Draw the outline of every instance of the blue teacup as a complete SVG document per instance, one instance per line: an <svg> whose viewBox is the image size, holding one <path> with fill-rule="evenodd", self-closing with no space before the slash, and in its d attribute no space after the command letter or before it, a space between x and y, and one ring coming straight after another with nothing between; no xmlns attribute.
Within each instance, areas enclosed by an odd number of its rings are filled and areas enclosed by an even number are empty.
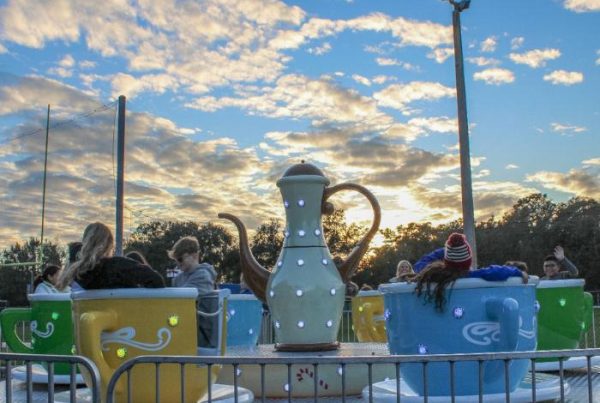
<svg viewBox="0 0 600 403"><path fill-rule="evenodd" d="M261 329L263 312L262 303L253 294L231 294L228 299L227 318L227 346L256 346Z"/></svg>
<svg viewBox="0 0 600 403"><path fill-rule="evenodd" d="M521 278L511 278L503 282L490 282L480 279L460 279L446 289L446 304L443 312L436 311L434 302L425 302L423 295L418 298L415 292L415 284L407 283L384 284L378 288L384 295L386 326L390 353L398 355L479 353L496 352L534 351L536 347L535 287L538 281L537 277L530 277L529 284L522 284ZM476 395L479 391L479 366L476 361L455 363L454 391L456 395ZM428 392L430 396L450 396L450 364L445 362L427 364ZM504 362L496 360L483 362L482 382L484 394L501 393L505 392ZM400 366L402 377L415 393L424 396L423 368L422 364L405 364ZM509 364L509 391L515 391L528 371L529 360L512 360Z"/></svg>

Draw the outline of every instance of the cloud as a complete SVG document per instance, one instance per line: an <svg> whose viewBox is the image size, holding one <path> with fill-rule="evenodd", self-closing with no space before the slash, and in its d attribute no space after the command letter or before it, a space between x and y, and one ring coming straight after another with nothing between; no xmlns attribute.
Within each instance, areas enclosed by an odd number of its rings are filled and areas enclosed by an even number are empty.
<svg viewBox="0 0 600 403"><path fill-rule="evenodd" d="M493 36L491 36L482 41L480 45L480 48L482 52L493 52L496 50L497 44L497 38Z"/></svg>
<svg viewBox="0 0 600 403"><path fill-rule="evenodd" d="M519 166L515 164L509 164L505 166L505 169L509 170L514 169L520 168L519 167Z"/></svg>
<svg viewBox="0 0 600 403"><path fill-rule="evenodd" d="M556 49L537 49L533 50L523 53L510 53L509 57L514 63L527 65L532 68L537 68L542 67L546 65L546 61L556 59L561 56L560 50Z"/></svg>
<svg viewBox="0 0 600 403"><path fill-rule="evenodd" d="M571 134L579 133L587 131L587 128L581 126L567 125L559 123L554 122L552 123L551 124L551 128L554 132L558 132L564 135Z"/></svg>
<svg viewBox="0 0 600 403"><path fill-rule="evenodd" d="M352 79L356 81L356 82L366 86L370 86L371 85L371 81L367 78L363 76L357 74L353 74L352 77Z"/></svg>
<svg viewBox="0 0 600 403"><path fill-rule="evenodd" d="M395 81L398 79L394 76L378 75L374 77L373 76L372 82L380 85L384 84L389 81Z"/></svg>
<svg viewBox="0 0 600 403"><path fill-rule="evenodd" d="M598 60L597 58L595 64L598 65L600 65L600 49L596 51L596 53L598 57Z"/></svg>
<svg viewBox="0 0 600 403"><path fill-rule="evenodd" d="M525 41L525 38L523 37L516 37L511 39L511 48L512 50L516 50L522 47Z"/></svg>
<svg viewBox="0 0 600 403"><path fill-rule="evenodd" d="M334 123L344 123L370 121L381 119L388 123L389 119L377 109L376 102L351 90L339 87L334 83L325 79L315 80L299 75L286 75L278 79L274 86L258 88L238 88L236 97L201 97L185 105L188 107L205 111L213 111L229 107L237 107L262 116L278 118L303 118L312 119L314 124L319 124L325 122Z"/></svg>
<svg viewBox="0 0 600 403"><path fill-rule="evenodd" d="M412 126L416 126L432 132L447 133L456 133L458 129L457 123L456 119L443 116L444 117L418 118L414 118L409 120L408 124Z"/></svg>
<svg viewBox="0 0 600 403"><path fill-rule="evenodd" d="M179 87L177 81L171 76L166 74L146 75L138 77L122 73L118 73L111 78L112 96L117 97L122 94L127 94L128 98L134 98L139 94L145 91L150 90L156 93L163 93L168 90L175 90Z"/></svg>
<svg viewBox="0 0 600 403"><path fill-rule="evenodd" d="M375 59L376 63L381 66L399 66L408 71L414 71L418 70L418 67L406 62L400 61L397 60L392 58L387 58L379 57Z"/></svg>
<svg viewBox="0 0 600 403"><path fill-rule="evenodd" d="M84 60L79 62L79 66L83 69L89 69L93 68L97 66L97 63L93 61L89 60Z"/></svg>
<svg viewBox="0 0 600 403"><path fill-rule="evenodd" d="M43 47L47 41L57 40L76 41L79 37L78 17L73 4L66 2L49 3L42 1L35 2L10 2L0 9L0 38L5 41L9 41L25 46L39 49Z"/></svg>
<svg viewBox="0 0 600 403"><path fill-rule="evenodd" d="M466 60L471 63L481 67L488 66L496 66L500 64L500 61L496 59L492 58L480 57L470 57L466 58Z"/></svg>
<svg viewBox="0 0 600 403"><path fill-rule="evenodd" d="M564 3L565 8L572 11L579 12L600 11L600 0L566 0Z"/></svg>
<svg viewBox="0 0 600 403"><path fill-rule="evenodd" d="M492 68L477 72L473 74L474 80L480 81L484 81L486 84L499 85L511 83L515 81L515 78L513 72L507 69L501 68Z"/></svg>
<svg viewBox="0 0 600 403"><path fill-rule="evenodd" d="M544 75L543 79L550 82L554 85L570 85L577 84L583 82L584 77L582 73L578 72L571 72L563 70L556 70L548 74Z"/></svg>
<svg viewBox="0 0 600 403"><path fill-rule="evenodd" d="M309 17L300 7L287 5L279 0L257 0L249 2L225 2L218 0L207 0L201 3L191 0L177 2L83 3L66 0L52 5L37 1L33 3L10 2L0 9L0 41L29 47L42 48L49 42L60 41L67 43L83 42L89 51L105 57L123 58L127 64L127 77L105 77L114 81L112 93L117 93L122 88L132 88L136 93L153 92L160 94L175 90L196 94L206 94L221 87L250 82L272 83L282 76L293 57L286 52L346 31L369 31L387 34L393 38L393 46L424 46L432 49L452 43L451 27L431 22L389 17L381 13L374 13L347 20L334 20ZM318 56L326 53L332 47L327 41L320 46L307 47L308 51ZM55 70L55 75L68 76L68 70ZM410 64L399 62L403 69L417 69ZM156 85L148 82L154 79L161 81Z"/></svg>
<svg viewBox="0 0 600 403"><path fill-rule="evenodd" d="M428 82L416 81L405 84L393 84L382 90L374 94L373 97L377 101L380 106L387 107L400 110L410 115L409 104L415 101L432 101L447 97L455 97L455 89L436 82Z"/></svg>
<svg viewBox="0 0 600 403"><path fill-rule="evenodd" d="M13 114L22 111L27 111L46 110L48 104L54 105L53 110L56 113L59 104L63 111L84 110L93 110L100 106L98 102L81 93L80 91L74 88L50 79L38 77L19 77L6 73L0 73L0 116L4 115ZM26 131L26 127L21 128Z"/></svg>
<svg viewBox="0 0 600 403"><path fill-rule="evenodd" d="M51 157L48 162L46 233L49 239L58 238L64 242L78 239L87 223L95 221L114 222L114 163L113 154L114 107L102 109L96 100L63 84L37 77L14 77L3 74L0 101L4 112L22 121L9 131L3 129L0 134L3 141L0 153L0 219L3 224L0 235L6 244L39 234L39 218L44 160L44 130L46 102L53 104L49 142ZM232 139L225 137L192 140L188 135L189 131L164 118L127 111L127 132L125 202L128 208L125 212L126 232L148 219L213 220L220 209L237 209L250 217L267 217L273 215L269 192L276 194L274 182L268 190L255 191L256 186L264 186L264 181L258 173L271 171L271 162L259 160L254 150L242 148ZM205 206L201 211L194 206Z"/></svg>
<svg viewBox="0 0 600 403"><path fill-rule="evenodd" d="M438 63L442 63L446 61L446 60L454 55L454 52L453 48L449 47L444 47L446 48L438 48L434 49L430 52L427 55L428 58L433 59Z"/></svg>
<svg viewBox="0 0 600 403"><path fill-rule="evenodd" d="M519 198L524 197L536 191L535 189L511 182L475 181L473 184L473 192L476 220L484 220L492 216L498 217L502 215L504 211L509 210ZM458 184L438 188L426 187L419 185L411 186L412 193L418 203L419 203L428 210L433 210L432 221L447 221L462 217L461 192L461 188Z"/></svg>
<svg viewBox="0 0 600 403"><path fill-rule="evenodd" d="M589 197L597 199L600 198L600 169L596 166L580 169L572 169L565 173L546 171L541 171L526 177L526 181L540 183L543 187L556 190L574 195Z"/></svg>
<svg viewBox="0 0 600 403"><path fill-rule="evenodd" d="M48 69L48 73L53 75L57 75L64 78L67 77L71 77L73 73L72 69L75 65L75 61L73 57L69 54L67 54L58 62L56 67Z"/></svg>
<svg viewBox="0 0 600 403"><path fill-rule="evenodd" d="M330 43L326 42L319 46L311 48L308 49L308 53L313 54L319 56L323 55L329 52L332 48Z"/></svg>
<svg viewBox="0 0 600 403"><path fill-rule="evenodd" d="M590 159L582 161L583 166L584 165L593 166L600 166L600 158L594 158Z"/></svg>

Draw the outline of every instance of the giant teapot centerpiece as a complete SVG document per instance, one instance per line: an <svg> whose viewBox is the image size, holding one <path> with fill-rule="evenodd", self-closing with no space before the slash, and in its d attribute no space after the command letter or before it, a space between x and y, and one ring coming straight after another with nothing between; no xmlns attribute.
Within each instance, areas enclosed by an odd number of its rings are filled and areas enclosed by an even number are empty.
<svg viewBox="0 0 600 403"><path fill-rule="evenodd" d="M360 260L368 250L369 243L378 230L381 217L379 203L371 192L358 184L344 183L329 187L330 182L316 166L302 162L289 168L277 182L281 192L286 214L285 240L275 267L270 271L261 266L251 253L245 227L238 218L230 214L220 213L219 217L232 221L239 231L241 263L245 281L259 299L268 304L275 329L276 351L314 351L333 350L339 347L337 339L345 298L345 284L350 280ZM374 219L369 230L343 262L337 267L324 239L321 215L333 213L333 205L327 201L332 195L343 190L354 190L364 195L370 203L374 214Z"/></svg>

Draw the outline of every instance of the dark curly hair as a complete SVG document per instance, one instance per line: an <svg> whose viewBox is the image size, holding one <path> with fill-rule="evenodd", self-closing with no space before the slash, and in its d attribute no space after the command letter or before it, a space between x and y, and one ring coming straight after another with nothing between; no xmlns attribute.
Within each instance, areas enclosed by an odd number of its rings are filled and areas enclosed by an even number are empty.
<svg viewBox="0 0 600 403"><path fill-rule="evenodd" d="M435 309L439 312L443 312L446 301L445 291L448 286L452 286L457 279L464 277L468 273L468 269L464 270L455 269L447 267L444 261L439 260L431 263L417 275L415 279L416 283L415 291L419 297L423 294L425 303L435 302Z"/></svg>

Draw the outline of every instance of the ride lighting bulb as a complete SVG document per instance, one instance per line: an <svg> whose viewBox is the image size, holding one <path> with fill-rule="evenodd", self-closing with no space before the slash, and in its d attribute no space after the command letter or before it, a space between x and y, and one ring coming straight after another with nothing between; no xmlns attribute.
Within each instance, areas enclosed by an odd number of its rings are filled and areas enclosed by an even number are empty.
<svg viewBox="0 0 600 403"><path fill-rule="evenodd" d="M178 325L178 321L179 319L177 315L173 315L168 318L168 324L172 327L174 327Z"/></svg>
<svg viewBox="0 0 600 403"><path fill-rule="evenodd" d="M116 352L117 356L117 357L122 359L126 357L127 355L127 349L123 347L119 348L118 348Z"/></svg>

